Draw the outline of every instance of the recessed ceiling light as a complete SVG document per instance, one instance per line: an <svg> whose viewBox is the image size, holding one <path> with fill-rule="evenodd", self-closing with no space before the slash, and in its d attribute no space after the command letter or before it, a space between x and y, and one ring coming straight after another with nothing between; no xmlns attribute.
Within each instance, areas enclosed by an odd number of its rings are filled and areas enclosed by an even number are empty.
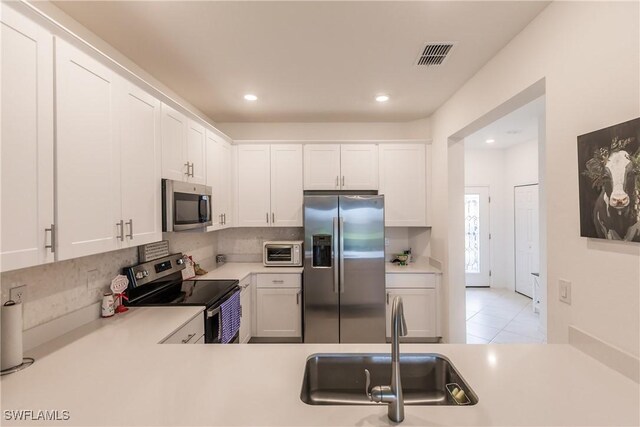
<svg viewBox="0 0 640 427"><path fill-rule="evenodd" d="M379 95L375 98L377 102L387 102L389 100L389 96L385 95Z"/></svg>
<svg viewBox="0 0 640 427"><path fill-rule="evenodd" d="M245 94L244 97L245 100L250 101L255 101L259 98L256 95L252 94Z"/></svg>
<svg viewBox="0 0 640 427"><path fill-rule="evenodd" d="M488 144L494 143L496 141L493 139L487 139L485 142Z"/></svg>

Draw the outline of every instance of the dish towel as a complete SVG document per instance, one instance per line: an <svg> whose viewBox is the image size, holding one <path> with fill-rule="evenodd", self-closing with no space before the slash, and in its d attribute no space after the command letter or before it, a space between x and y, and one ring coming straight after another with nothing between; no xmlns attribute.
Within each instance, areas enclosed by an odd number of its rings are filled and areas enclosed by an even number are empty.
<svg viewBox="0 0 640 427"><path fill-rule="evenodd" d="M232 295L229 299L222 303L220 308L221 312L220 321L221 319L220 332L221 330L220 337L221 343L226 344L232 341L234 337L239 331L241 318L240 313L240 292L238 291Z"/></svg>

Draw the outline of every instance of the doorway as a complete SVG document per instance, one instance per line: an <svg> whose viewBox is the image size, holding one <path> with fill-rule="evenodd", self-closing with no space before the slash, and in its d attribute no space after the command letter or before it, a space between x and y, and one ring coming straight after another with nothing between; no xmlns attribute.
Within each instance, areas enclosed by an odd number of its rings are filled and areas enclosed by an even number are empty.
<svg viewBox="0 0 640 427"><path fill-rule="evenodd" d="M465 187L465 279L466 287L489 287L491 278L490 261L490 233L489 206L490 200L489 191L489 187Z"/></svg>
<svg viewBox="0 0 640 427"><path fill-rule="evenodd" d="M533 299L535 304L539 291L535 292L534 285L535 274L539 276L539 191L538 184L514 186L514 238L515 268L515 292Z"/></svg>

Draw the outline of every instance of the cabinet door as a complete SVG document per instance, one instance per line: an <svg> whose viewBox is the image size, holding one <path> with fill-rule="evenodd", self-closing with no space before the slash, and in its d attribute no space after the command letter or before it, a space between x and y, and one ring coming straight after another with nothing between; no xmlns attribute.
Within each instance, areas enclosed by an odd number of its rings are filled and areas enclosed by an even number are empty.
<svg viewBox="0 0 640 427"><path fill-rule="evenodd" d="M336 190L340 189L340 145L334 144L306 144L304 147L304 190Z"/></svg>
<svg viewBox="0 0 640 427"><path fill-rule="evenodd" d="M162 177L168 179L182 181L186 181L187 175L186 141L187 129L187 119L184 115L163 103L161 107L162 117Z"/></svg>
<svg viewBox="0 0 640 427"><path fill-rule="evenodd" d="M50 228L54 220L53 180L53 41L51 34L16 12L3 2L0 6L2 10L1 41L2 70L1 75L2 96L1 101L2 120L1 131L1 204L1 263L2 271L27 267L55 260L52 251L44 246L50 244L51 235L44 230Z"/></svg>
<svg viewBox="0 0 640 427"><path fill-rule="evenodd" d="M272 226L295 227L302 227L303 223L302 219L303 203L303 165L302 146L295 144L285 144L281 145L271 145L271 214Z"/></svg>
<svg viewBox="0 0 640 427"><path fill-rule="evenodd" d="M342 190L373 190L378 189L378 147L374 144L343 144L341 147L341 177L340 182Z"/></svg>
<svg viewBox="0 0 640 427"><path fill-rule="evenodd" d="M206 155L205 128L197 122L189 119L188 123L186 145L186 158L190 165L189 174L186 181L204 185L206 181L206 169L205 165Z"/></svg>
<svg viewBox="0 0 640 427"><path fill-rule="evenodd" d="M387 325L386 331L387 337L391 337L391 314L393 301L396 296L402 297L404 314L408 332L407 338L428 338L437 336L436 323L437 314L436 293L436 289L387 289L386 321Z"/></svg>
<svg viewBox="0 0 640 427"><path fill-rule="evenodd" d="M248 343L251 338L251 328L252 322L251 315L252 311L251 302L251 295L252 291L250 286L244 288L241 292L240 298L241 310L241 323L239 335L239 343Z"/></svg>
<svg viewBox="0 0 640 427"><path fill-rule="evenodd" d="M232 197L233 193L232 188L232 179L233 175L232 170L232 160L233 160L231 144L223 140L220 145L220 160L219 164L220 190L221 212L223 216L223 221L222 228L227 228L232 226L233 222L233 201Z"/></svg>
<svg viewBox="0 0 640 427"><path fill-rule="evenodd" d="M135 246L161 240L162 236L161 209L161 187L160 183L161 169L160 125L160 101L129 82L125 82L119 105L122 213L122 217L125 222L125 243L130 246Z"/></svg>
<svg viewBox="0 0 640 427"><path fill-rule="evenodd" d="M123 239L124 231L117 223L121 218L120 191L120 162L116 126L116 110L117 76L107 67L61 39L56 39L56 69L57 175L58 259L63 260L117 249L121 245L117 237Z"/></svg>
<svg viewBox="0 0 640 427"><path fill-rule="evenodd" d="M290 288L257 288L257 333L259 337L301 337L301 302L300 289Z"/></svg>
<svg viewBox="0 0 640 427"><path fill-rule="evenodd" d="M269 227L271 222L270 195L270 145L239 145L238 150L238 227Z"/></svg>
<svg viewBox="0 0 640 427"><path fill-rule="evenodd" d="M221 193L223 185L220 181L220 166L222 162L221 158L222 154L221 146L221 142L212 131L206 130L206 185L213 187L212 188L212 230L214 230L222 228L223 198Z"/></svg>
<svg viewBox="0 0 640 427"><path fill-rule="evenodd" d="M426 167L425 144L381 144L379 148L380 155L379 168L380 185L379 193L385 195L385 226L426 226Z"/></svg>

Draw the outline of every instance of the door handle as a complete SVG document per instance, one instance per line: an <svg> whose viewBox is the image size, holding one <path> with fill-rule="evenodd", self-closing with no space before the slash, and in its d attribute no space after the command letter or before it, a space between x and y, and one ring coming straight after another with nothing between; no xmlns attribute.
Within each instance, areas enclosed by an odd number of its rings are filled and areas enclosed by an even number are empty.
<svg viewBox="0 0 640 427"><path fill-rule="evenodd" d="M344 255L344 218L340 217L339 220L339 242L340 248L339 246L340 256L340 293L344 293L345 288Z"/></svg>
<svg viewBox="0 0 640 427"><path fill-rule="evenodd" d="M51 250L51 254L55 252L55 227L52 223L50 228L45 228L45 248ZM51 237L49 245L46 245L46 232L48 231L51 233L50 236Z"/></svg>
<svg viewBox="0 0 640 427"><path fill-rule="evenodd" d="M334 293L339 294L339 265L336 261L335 246L337 241L339 237L338 228L338 218L334 216L333 221L333 234L332 249L333 255L332 260L333 258L334 280L334 285L333 287Z"/></svg>
<svg viewBox="0 0 640 427"><path fill-rule="evenodd" d="M131 218L129 221L124 224L129 225L130 233L126 236L131 239L135 238L134 237L133 232L133 221Z"/></svg>
<svg viewBox="0 0 640 427"><path fill-rule="evenodd" d="M120 232L118 236L117 237L120 241L124 241L124 222L125 221L121 220L115 224L117 225L115 226L120 227Z"/></svg>

